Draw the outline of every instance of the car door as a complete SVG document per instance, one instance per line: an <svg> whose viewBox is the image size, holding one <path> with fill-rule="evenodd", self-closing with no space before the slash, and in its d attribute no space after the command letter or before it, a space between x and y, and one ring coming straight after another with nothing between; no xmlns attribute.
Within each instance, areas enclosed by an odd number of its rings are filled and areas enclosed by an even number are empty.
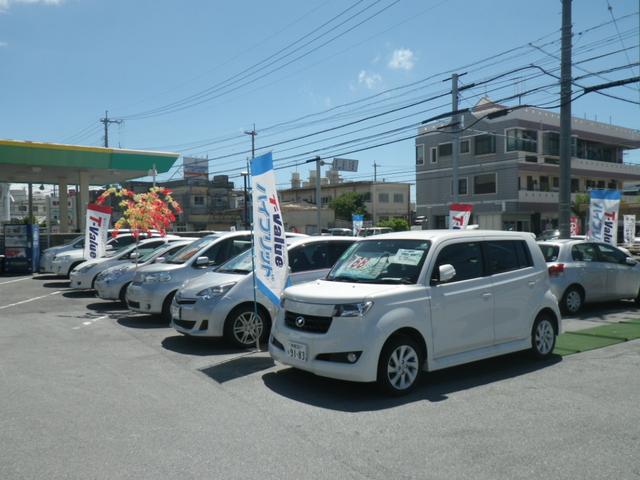
<svg viewBox="0 0 640 480"><path fill-rule="evenodd" d="M544 287L545 270L533 268L533 261L525 240L488 240L483 243L487 271L492 281L494 300L494 326L495 344L505 343L530 336L531 311L537 309L535 302L540 300L540 295L535 292Z"/></svg>
<svg viewBox="0 0 640 480"><path fill-rule="evenodd" d="M586 242L572 245L571 250L571 259L574 261L565 264L566 275L573 279L572 281L577 282L585 289L585 301L594 301L606 299L607 281L607 265L599 259L599 255L594 243Z"/></svg>
<svg viewBox="0 0 640 480"><path fill-rule="evenodd" d="M494 304L491 281L485 276L482 247L480 241L453 241L443 244L436 254L436 259L430 272L431 294L431 322L434 359L492 345L494 340L494 330L493 326ZM438 270L440 265L451 264L456 270L455 278L445 283L439 282Z"/></svg>
<svg viewBox="0 0 640 480"><path fill-rule="evenodd" d="M638 292L638 274L632 266L626 263L627 255L616 247L605 244L596 244L595 246L598 252L599 260L606 265L607 273L607 288L606 292L607 298L614 299L635 298Z"/></svg>

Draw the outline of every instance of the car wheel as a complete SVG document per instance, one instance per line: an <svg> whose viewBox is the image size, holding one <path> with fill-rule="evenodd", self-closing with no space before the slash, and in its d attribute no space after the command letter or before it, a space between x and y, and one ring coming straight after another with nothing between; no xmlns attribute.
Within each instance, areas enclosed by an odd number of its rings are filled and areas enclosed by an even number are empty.
<svg viewBox="0 0 640 480"><path fill-rule="evenodd" d="M423 361L421 350L418 345L412 338L402 335L393 337L387 341L381 352L378 365L377 383L382 390L389 394L397 396L407 394L415 388L418 379Z"/></svg>
<svg viewBox="0 0 640 480"><path fill-rule="evenodd" d="M131 282L127 282L121 289L119 295L119 299L121 303L126 305L126 293L127 289Z"/></svg>
<svg viewBox="0 0 640 480"><path fill-rule="evenodd" d="M163 303L162 307L162 311L160 315L161 319L166 322L170 322L171 320L171 315L170 308L174 297L176 292L175 291L168 294Z"/></svg>
<svg viewBox="0 0 640 480"><path fill-rule="evenodd" d="M267 341L270 330L270 325L265 313L259 309L256 311L252 305L246 305L238 308L231 312L225 323L224 335L226 339L238 347L247 348L255 345L258 338L260 344L265 345Z"/></svg>
<svg viewBox="0 0 640 480"><path fill-rule="evenodd" d="M534 323L531 336L532 346L532 352L535 357L539 359L543 359L546 358L552 354L555 346L557 333L552 318L548 315L543 314L538 317Z"/></svg>
<svg viewBox="0 0 640 480"><path fill-rule="evenodd" d="M582 292L577 286L572 286L567 289L564 294L561 301L561 307L564 313L571 314L576 314L582 307L584 301Z"/></svg>

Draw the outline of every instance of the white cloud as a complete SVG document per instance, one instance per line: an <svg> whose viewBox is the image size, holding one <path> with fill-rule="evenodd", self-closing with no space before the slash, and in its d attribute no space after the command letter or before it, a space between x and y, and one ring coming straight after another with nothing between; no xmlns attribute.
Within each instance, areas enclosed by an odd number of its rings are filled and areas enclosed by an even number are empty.
<svg viewBox="0 0 640 480"><path fill-rule="evenodd" d="M387 66L392 69L398 69L411 70L414 66L415 59L414 54L410 49L401 48L393 51L391 58Z"/></svg>
<svg viewBox="0 0 640 480"><path fill-rule="evenodd" d="M361 70L358 76L358 83L365 86L369 89L373 89L377 87L382 82L382 78L379 74L372 72L368 72L365 70Z"/></svg>
<svg viewBox="0 0 640 480"><path fill-rule="evenodd" d="M9 9L12 5L19 4L36 4L53 5L57 5L61 4L64 0L0 0L0 11L4 11Z"/></svg>

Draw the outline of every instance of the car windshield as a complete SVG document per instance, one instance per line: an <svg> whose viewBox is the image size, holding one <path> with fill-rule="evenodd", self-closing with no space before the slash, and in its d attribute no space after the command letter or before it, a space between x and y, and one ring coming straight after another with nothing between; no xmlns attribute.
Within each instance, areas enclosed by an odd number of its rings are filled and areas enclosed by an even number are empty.
<svg viewBox="0 0 640 480"><path fill-rule="evenodd" d="M559 246L550 244L538 244L542 252L546 262L556 262L559 254Z"/></svg>
<svg viewBox="0 0 640 480"><path fill-rule="evenodd" d="M159 255L163 252L168 249L167 245L162 245L158 247L153 249L138 248L138 257L133 261L136 263L144 263L153 258Z"/></svg>
<svg viewBox="0 0 640 480"><path fill-rule="evenodd" d="M368 240L355 243L343 254L329 274L326 279L330 281L365 283L416 284L431 243L426 240L408 239L386 240Z"/></svg>
<svg viewBox="0 0 640 480"><path fill-rule="evenodd" d="M223 273L231 273L248 274L252 272L252 251L253 250L249 249L238 255L222 265L215 271Z"/></svg>
<svg viewBox="0 0 640 480"><path fill-rule="evenodd" d="M191 258L204 247L210 244L215 239L219 238L219 236L208 236L200 239L184 247L177 252L164 263L178 264L182 264L186 262Z"/></svg>

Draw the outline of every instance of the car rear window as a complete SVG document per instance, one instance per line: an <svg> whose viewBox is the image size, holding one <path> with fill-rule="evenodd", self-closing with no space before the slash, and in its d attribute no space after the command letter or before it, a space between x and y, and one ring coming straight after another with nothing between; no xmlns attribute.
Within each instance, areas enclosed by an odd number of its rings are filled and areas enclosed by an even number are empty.
<svg viewBox="0 0 640 480"><path fill-rule="evenodd" d="M559 253L559 246L555 245L547 244L538 244L541 250L545 260L545 262L553 262L557 261Z"/></svg>

